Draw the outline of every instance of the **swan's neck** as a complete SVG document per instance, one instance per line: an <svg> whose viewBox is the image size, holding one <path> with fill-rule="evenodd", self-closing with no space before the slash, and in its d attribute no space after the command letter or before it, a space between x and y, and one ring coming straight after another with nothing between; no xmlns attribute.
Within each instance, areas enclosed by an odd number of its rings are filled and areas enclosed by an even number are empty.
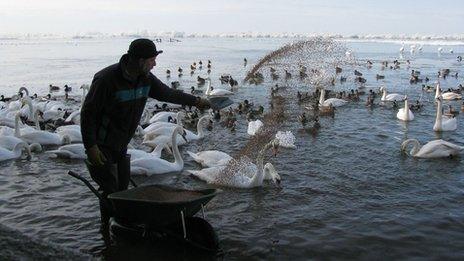
<svg viewBox="0 0 464 261"><path fill-rule="evenodd" d="M19 121L20 117L19 114L16 114L15 119L15 137L20 138L21 134L20 135Z"/></svg>
<svg viewBox="0 0 464 261"><path fill-rule="evenodd" d="M82 89L83 94L82 92L81 103L83 104L85 99L86 93L86 89L84 86Z"/></svg>
<svg viewBox="0 0 464 261"><path fill-rule="evenodd" d="M321 105L323 104L325 97L325 89L321 89L321 92L319 101L319 105L323 106Z"/></svg>
<svg viewBox="0 0 464 261"><path fill-rule="evenodd" d="M404 105L404 116L406 120L409 120L409 108L408 101L406 98Z"/></svg>
<svg viewBox="0 0 464 261"><path fill-rule="evenodd" d="M176 124L179 126L183 126L182 121L182 117L183 119L182 113L178 112L176 115Z"/></svg>
<svg viewBox="0 0 464 261"><path fill-rule="evenodd" d="M382 97L381 100L385 100L387 95L387 93L386 89L383 89L382 93Z"/></svg>
<svg viewBox="0 0 464 261"><path fill-rule="evenodd" d="M435 129L440 130L441 130L442 126L442 103L440 99L438 99L437 104L437 109L435 125Z"/></svg>
<svg viewBox="0 0 464 261"><path fill-rule="evenodd" d="M181 130L175 129L175 131L173 132L171 141L173 154L174 154L175 161L174 162L176 165L183 166L184 163L179 151L177 141L177 137Z"/></svg>
<svg viewBox="0 0 464 261"><path fill-rule="evenodd" d="M413 147L410 153L412 156L416 155L419 151L421 146L420 145L419 141L415 139L412 139L411 142L413 143Z"/></svg>
<svg viewBox="0 0 464 261"><path fill-rule="evenodd" d="M440 86L441 85L437 84L436 89L436 93L435 98L438 98L441 94Z"/></svg>
<svg viewBox="0 0 464 261"><path fill-rule="evenodd" d="M30 120L35 121L36 117L35 113L34 112L34 107L31 100L28 95L27 96L23 98L26 102L29 108L29 115L33 118Z"/></svg>
<svg viewBox="0 0 464 261"><path fill-rule="evenodd" d="M211 89L211 81L208 81L208 85L206 90L205 95L210 95Z"/></svg>
<svg viewBox="0 0 464 261"><path fill-rule="evenodd" d="M203 138L205 134L203 128L204 122L208 119L206 118L200 118L197 124L197 134L198 138Z"/></svg>
<svg viewBox="0 0 464 261"><path fill-rule="evenodd" d="M29 97L29 92L27 88L25 87L21 87L19 90L19 92L24 91L26 96Z"/></svg>
<svg viewBox="0 0 464 261"><path fill-rule="evenodd" d="M160 157L162 152L162 151L166 145L165 143L161 143L160 145L159 143L151 153L152 154L157 157Z"/></svg>
<svg viewBox="0 0 464 261"><path fill-rule="evenodd" d="M257 163L257 172L252 178L251 182L251 186L257 186L261 185L264 179L263 161L264 155L264 154L270 146L267 144L259 153L258 155L256 165Z"/></svg>
<svg viewBox="0 0 464 261"><path fill-rule="evenodd" d="M39 113L39 112L37 109L34 113L34 117L35 127L37 130L41 130L38 117Z"/></svg>

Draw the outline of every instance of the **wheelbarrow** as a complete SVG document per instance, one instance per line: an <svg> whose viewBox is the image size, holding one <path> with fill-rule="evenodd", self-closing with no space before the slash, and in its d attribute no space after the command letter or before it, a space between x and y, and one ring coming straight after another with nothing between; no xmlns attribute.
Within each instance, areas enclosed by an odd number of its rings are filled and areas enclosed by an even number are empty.
<svg viewBox="0 0 464 261"><path fill-rule="evenodd" d="M189 190L176 188L164 185L155 185L139 186L123 191L116 192L108 195L107 199L104 199L101 193L86 179L73 171L69 171L68 174L82 181L98 198L102 202L111 210L112 216L110 223L110 233L114 233L144 239L155 239L163 238L176 240L202 250L217 252L219 248L217 236L213 228L205 219L205 215L204 206L221 190L215 189ZM204 218L194 217L201 210Z"/></svg>

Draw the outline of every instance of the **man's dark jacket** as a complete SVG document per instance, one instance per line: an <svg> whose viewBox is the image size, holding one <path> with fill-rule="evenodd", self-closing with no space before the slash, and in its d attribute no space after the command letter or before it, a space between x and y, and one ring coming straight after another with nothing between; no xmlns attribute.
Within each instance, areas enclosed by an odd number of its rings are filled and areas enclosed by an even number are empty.
<svg viewBox="0 0 464 261"><path fill-rule="evenodd" d="M126 54L121 57L119 63L107 67L95 74L94 78L81 110L81 131L84 145L86 150L96 144L100 147L116 152L123 152L127 147L139 123L148 97L162 101L193 106L196 103L197 97L170 88L163 83L151 73L131 79L130 75L126 73L125 67L127 66L129 56Z"/></svg>

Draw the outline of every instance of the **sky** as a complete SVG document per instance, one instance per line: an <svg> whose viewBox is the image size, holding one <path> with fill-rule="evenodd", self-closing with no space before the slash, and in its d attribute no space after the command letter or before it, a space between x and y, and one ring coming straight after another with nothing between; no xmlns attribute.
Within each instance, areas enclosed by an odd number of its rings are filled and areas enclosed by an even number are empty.
<svg viewBox="0 0 464 261"><path fill-rule="evenodd" d="M151 33L170 31L176 31L188 33L229 33L250 32L273 33L329 33L346 35L359 34L370 34L443 35L464 34L464 1L452 0L431 1L393 0L384 1L366 0L353 0L349 1L335 0L228 0L193 0L189 1L179 0L162 1L156 0L0 0L0 34L49 33L71 35L93 32L109 33L138 32L145 30Z"/></svg>

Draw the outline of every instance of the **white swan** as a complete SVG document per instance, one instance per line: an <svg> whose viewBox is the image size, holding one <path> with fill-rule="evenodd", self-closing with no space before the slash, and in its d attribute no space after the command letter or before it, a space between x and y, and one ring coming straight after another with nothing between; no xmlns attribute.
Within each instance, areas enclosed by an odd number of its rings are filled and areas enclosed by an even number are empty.
<svg viewBox="0 0 464 261"><path fill-rule="evenodd" d="M169 114L164 120L164 115L162 120L160 115L153 123L152 123L144 129L138 131L142 134L142 135L155 130L156 129L162 127L171 126L175 127L178 126L182 126L182 120L185 116L184 112L180 112L175 113L176 123L174 123L168 122L169 116L173 117ZM154 117L162 112L155 114L156 115L152 117ZM160 121L157 120L160 119Z"/></svg>
<svg viewBox="0 0 464 261"><path fill-rule="evenodd" d="M179 126L174 129L171 136L172 149L173 151L175 161L171 162L158 158L152 156L138 159L131 161L131 174L142 174L147 175L158 174L162 174L172 172L178 172L182 170L184 166L184 163L179 151L176 141L177 139L177 135L183 132L183 128Z"/></svg>
<svg viewBox="0 0 464 261"><path fill-rule="evenodd" d="M248 124L247 133L252 136L259 132L259 131L264 125L262 121L258 119L259 120L251 121Z"/></svg>
<svg viewBox="0 0 464 261"><path fill-rule="evenodd" d="M38 143L42 145L58 145L67 144L71 142L71 138L67 135L61 136L55 133L50 133L50 132L33 129L33 130L25 132L19 129L19 112L15 118L15 136L30 144L33 143Z"/></svg>
<svg viewBox="0 0 464 261"><path fill-rule="evenodd" d="M23 150L24 148L28 156L27 157L28 161L31 157L31 155L30 150L27 144L28 143L22 142L21 143L17 143L12 151L2 147L0 147L0 162L3 161L7 160L20 158L22 155Z"/></svg>
<svg viewBox="0 0 464 261"><path fill-rule="evenodd" d="M76 144L70 144L62 146L55 150L46 151L45 153L50 154L51 157L63 158L68 159L86 159L87 157L85 150L84 145L80 143Z"/></svg>
<svg viewBox="0 0 464 261"><path fill-rule="evenodd" d="M410 153L411 156L421 158L436 158L449 157L454 156L460 154L460 151L464 149L464 146L459 146L441 139L431 141L421 147L419 141L415 139L407 139L402 143L401 148L402 151L405 151L409 143L413 143L414 145Z"/></svg>
<svg viewBox="0 0 464 261"><path fill-rule="evenodd" d="M129 149L128 148L127 153L131 155L131 160L148 157L151 156L159 158L161 157L162 150L165 149L168 153L172 154L172 152L169 146L168 147L168 143L170 143L168 139L170 137L163 136L164 140L164 142L160 142L151 153L149 153L145 151L137 149Z"/></svg>
<svg viewBox="0 0 464 261"><path fill-rule="evenodd" d="M325 89L321 89L321 91L319 101L319 106L322 107L327 107L331 105L334 107L339 107L344 105L348 102L346 100L335 98L330 98L326 100L324 100L325 98Z"/></svg>
<svg viewBox="0 0 464 261"><path fill-rule="evenodd" d="M382 93L381 101L385 102L390 101L390 102L397 101L403 101L406 97L405 95L397 94L398 93L387 94L386 88L383 86L379 89L383 92Z"/></svg>
<svg viewBox="0 0 464 261"><path fill-rule="evenodd" d="M56 132L62 139L64 136L68 136L70 139L70 143L83 143L81 131L79 125L79 128L72 127L68 128L57 129ZM63 127L65 126L60 126Z"/></svg>
<svg viewBox="0 0 464 261"><path fill-rule="evenodd" d="M72 122L76 124L80 124L80 115L81 111L79 109L74 111L65 119L66 124L67 123Z"/></svg>
<svg viewBox="0 0 464 261"><path fill-rule="evenodd" d="M211 80L208 80L208 84L205 93L206 96L223 96L235 94L232 92L224 89L214 88L211 85Z"/></svg>
<svg viewBox="0 0 464 261"><path fill-rule="evenodd" d="M198 170L188 170L187 172L200 179L210 184L240 188L251 188L261 186L266 177L271 179L278 184L280 183L280 177L271 163L267 163L263 168L263 161L264 153L271 147L278 146L278 141L273 140L269 143L259 152L257 160L257 165L253 164L244 164L240 162L237 164L244 166L238 171L234 171L229 173L223 172L227 166L219 166Z"/></svg>
<svg viewBox="0 0 464 261"><path fill-rule="evenodd" d="M400 120L405 121L410 121L414 120L414 115L412 112L409 108L409 106L407 96L406 97L404 103L404 108L400 108L398 112L396 117Z"/></svg>
<svg viewBox="0 0 464 261"><path fill-rule="evenodd" d="M441 131L455 131L457 128L457 122L456 118L442 115L442 101L441 97L439 97L435 100L437 100L437 107L436 118L435 123L433 127L433 130L438 132Z"/></svg>
<svg viewBox="0 0 464 261"><path fill-rule="evenodd" d="M169 118L175 118L176 116L176 119L181 117L184 114L181 112L172 112L162 111L157 113L152 117L150 118L149 123L159 122L163 122L167 123Z"/></svg>
<svg viewBox="0 0 464 261"><path fill-rule="evenodd" d="M201 117L198 121L197 126L197 134L189 130L185 130L185 136L187 141L189 142L195 140L199 140L205 137L204 127L208 121L211 121L212 117L211 115L206 115ZM159 136L165 136L170 135L175 128L179 127L178 125L174 125L172 126L166 125L166 126L158 128L145 134L144 139L144 143L154 139ZM181 145L180 142L179 145Z"/></svg>
<svg viewBox="0 0 464 261"><path fill-rule="evenodd" d="M206 151L202 151L195 153L188 151L187 152L194 160L202 166L204 167L208 167L221 166L226 165L232 158L231 156L224 152L216 150L208 150Z"/></svg>
<svg viewBox="0 0 464 261"><path fill-rule="evenodd" d="M441 96L443 100L458 100L462 99L462 95L453 92L449 92L441 93L440 83L437 83L436 88L435 99L436 99Z"/></svg>

